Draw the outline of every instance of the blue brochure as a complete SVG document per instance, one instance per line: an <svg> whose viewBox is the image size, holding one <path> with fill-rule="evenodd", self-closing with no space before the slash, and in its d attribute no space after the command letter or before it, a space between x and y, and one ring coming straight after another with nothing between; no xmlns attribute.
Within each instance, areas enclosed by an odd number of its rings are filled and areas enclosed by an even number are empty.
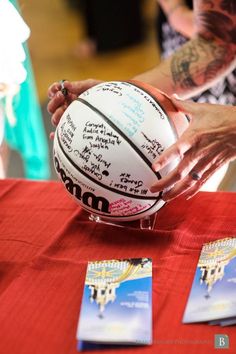
<svg viewBox="0 0 236 354"><path fill-rule="evenodd" d="M78 348L80 350L88 348L99 348L104 345L147 345L152 343L152 261L148 258L137 258L133 259L111 260L88 262L85 284L80 315L77 332Z"/></svg>
<svg viewBox="0 0 236 354"><path fill-rule="evenodd" d="M232 318L236 317L236 238L228 238L205 244L202 249L190 294L183 318L183 322L186 323L208 321L213 325L216 324L226 325L233 324ZM225 320L229 318L229 322Z"/></svg>

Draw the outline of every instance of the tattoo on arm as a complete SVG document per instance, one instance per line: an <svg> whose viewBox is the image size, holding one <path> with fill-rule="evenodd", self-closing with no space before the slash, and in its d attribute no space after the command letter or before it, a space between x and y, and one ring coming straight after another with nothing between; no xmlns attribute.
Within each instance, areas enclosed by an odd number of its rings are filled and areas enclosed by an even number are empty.
<svg viewBox="0 0 236 354"><path fill-rule="evenodd" d="M174 54L171 60L171 71L173 80L175 87L179 87L183 89L188 89L195 88L215 79L216 76L227 67L228 63L232 61L233 55L228 49L227 45L220 45L211 40L207 40L201 37L198 37L193 40L186 43L179 51Z"/></svg>
<svg viewBox="0 0 236 354"><path fill-rule="evenodd" d="M215 11L206 11L204 12L199 14L199 19L204 28L204 32L207 30L210 36L214 35L217 38L227 43L232 43L236 44L236 25L231 18L222 13ZM207 33L205 33L205 38L207 35Z"/></svg>
<svg viewBox="0 0 236 354"><path fill-rule="evenodd" d="M175 87L180 87L186 89L196 88L205 84L220 76L232 63L236 55L236 0L199 0L199 4L196 16L198 29L198 36L188 42L178 51L171 57L171 69L172 77ZM196 0L196 5L198 4Z"/></svg>
<svg viewBox="0 0 236 354"><path fill-rule="evenodd" d="M236 1L234 0L222 0L220 4L220 8L224 11L225 11L229 14L234 15L236 15Z"/></svg>

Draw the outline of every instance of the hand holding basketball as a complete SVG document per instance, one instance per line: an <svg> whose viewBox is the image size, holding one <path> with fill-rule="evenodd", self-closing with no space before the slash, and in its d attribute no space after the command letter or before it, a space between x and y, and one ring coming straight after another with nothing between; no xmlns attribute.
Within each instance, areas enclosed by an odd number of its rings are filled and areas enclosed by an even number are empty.
<svg viewBox="0 0 236 354"><path fill-rule="evenodd" d="M181 100L173 98L173 102L179 111L187 113L191 120L189 127L177 141L172 146L165 150L161 156L153 163L153 170L158 171L176 159L181 160L176 168L154 184L151 189L155 193L164 189L169 189L163 196L164 200L168 201L173 199L184 193L187 199L195 195L199 190L214 173L226 163L232 160L236 157L236 108L233 106L225 106L213 104L204 104Z"/></svg>
<svg viewBox="0 0 236 354"><path fill-rule="evenodd" d="M89 79L81 81L75 81L71 82L67 80L64 81L64 87L67 91L67 95L64 95L61 91L61 82L56 82L51 85L48 90L48 96L50 100L47 106L47 109L50 114L52 114L51 121L54 126L57 126L59 122L62 115L68 106L82 93L86 90L101 82L101 81L93 79ZM51 137L55 136L52 132Z"/></svg>

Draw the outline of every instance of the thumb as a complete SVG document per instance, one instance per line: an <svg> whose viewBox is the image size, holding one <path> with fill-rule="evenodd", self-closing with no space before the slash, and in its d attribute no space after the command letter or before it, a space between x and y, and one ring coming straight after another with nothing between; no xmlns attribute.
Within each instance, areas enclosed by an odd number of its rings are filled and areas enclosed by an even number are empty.
<svg viewBox="0 0 236 354"><path fill-rule="evenodd" d="M78 81L73 81L71 82L67 81L64 83L64 87L70 91L72 93L77 95L82 93L88 89L103 81L92 79L86 79L88 80Z"/></svg>
<svg viewBox="0 0 236 354"><path fill-rule="evenodd" d="M190 116L196 111L198 106L199 106L199 103L196 103L192 101L187 101L180 99L177 95L173 95L172 97L171 95L171 99L176 108L180 111L184 113L186 113L190 115Z"/></svg>

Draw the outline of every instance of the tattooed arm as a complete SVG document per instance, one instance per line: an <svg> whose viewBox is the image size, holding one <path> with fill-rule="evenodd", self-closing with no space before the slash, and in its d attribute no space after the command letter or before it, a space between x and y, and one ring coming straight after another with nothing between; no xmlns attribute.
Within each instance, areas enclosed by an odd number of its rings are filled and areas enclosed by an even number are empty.
<svg viewBox="0 0 236 354"><path fill-rule="evenodd" d="M181 98L189 98L201 92L210 87L217 81L229 73L236 65L236 0L194 0L194 12L196 27L196 35L171 56L155 68L147 72L137 76L134 79L146 82L164 91L169 94L177 93Z"/></svg>

